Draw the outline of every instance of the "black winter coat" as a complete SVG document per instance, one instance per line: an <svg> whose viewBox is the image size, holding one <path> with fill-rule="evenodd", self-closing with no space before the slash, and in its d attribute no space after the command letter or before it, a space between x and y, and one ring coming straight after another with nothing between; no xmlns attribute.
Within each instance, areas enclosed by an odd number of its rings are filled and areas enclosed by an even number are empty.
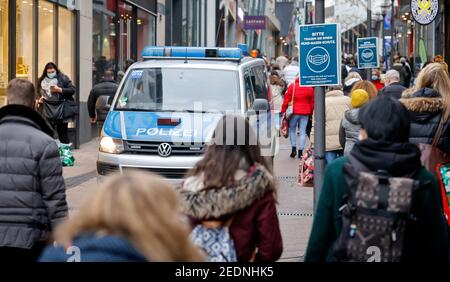
<svg viewBox="0 0 450 282"><path fill-rule="evenodd" d="M409 110L412 122L411 125L410 142L416 144L431 144L435 135L444 112L444 105L440 94L432 89L424 88L409 96L405 96L400 100L406 107ZM445 152L450 153L450 118L445 124L437 146Z"/></svg>
<svg viewBox="0 0 450 282"><path fill-rule="evenodd" d="M28 107L17 105L9 105L0 109L0 247L11 247L29 249L37 242L47 240L49 233L60 220L67 216L68 209L66 201L65 185L62 173L62 167L57 145L53 138L53 131L39 114Z"/></svg>
<svg viewBox="0 0 450 282"><path fill-rule="evenodd" d="M387 95L385 96L391 97L398 100L401 99L402 95L402 93L408 88L405 88L402 84L398 83L393 83L389 85L380 90L379 95L380 96Z"/></svg>
<svg viewBox="0 0 450 282"><path fill-rule="evenodd" d="M119 85L113 80L104 80L99 83L100 84L95 85L93 89L91 91L88 100L88 109L89 115L92 119L96 117L96 103L99 97L104 96L110 97L109 98L109 104L111 104L113 100Z"/></svg>

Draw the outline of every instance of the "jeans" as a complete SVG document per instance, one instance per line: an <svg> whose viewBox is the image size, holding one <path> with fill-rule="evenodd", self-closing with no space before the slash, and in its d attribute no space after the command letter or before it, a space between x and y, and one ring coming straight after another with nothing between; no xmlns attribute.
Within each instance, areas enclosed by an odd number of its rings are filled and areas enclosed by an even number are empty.
<svg viewBox="0 0 450 282"><path fill-rule="evenodd" d="M306 145L306 140L307 136L306 131L309 119L309 116L299 115L292 115L292 116L289 122L290 132L289 131L291 145L294 147L298 148L298 150L304 150ZM300 129L300 146L297 146L297 130L298 126Z"/></svg>
<svg viewBox="0 0 450 282"><path fill-rule="evenodd" d="M336 151L327 151L325 155L326 163L326 164L330 164L333 161L339 157L341 157L343 154L342 150L338 150Z"/></svg>

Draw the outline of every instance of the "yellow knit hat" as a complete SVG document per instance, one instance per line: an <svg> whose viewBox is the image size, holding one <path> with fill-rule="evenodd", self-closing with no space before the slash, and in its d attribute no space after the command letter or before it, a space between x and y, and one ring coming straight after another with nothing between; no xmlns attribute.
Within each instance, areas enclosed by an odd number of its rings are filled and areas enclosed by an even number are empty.
<svg viewBox="0 0 450 282"><path fill-rule="evenodd" d="M369 96L368 92L362 89L357 89L351 93L351 97L352 107L355 108L359 108L361 107L369 101Z"/></svg>

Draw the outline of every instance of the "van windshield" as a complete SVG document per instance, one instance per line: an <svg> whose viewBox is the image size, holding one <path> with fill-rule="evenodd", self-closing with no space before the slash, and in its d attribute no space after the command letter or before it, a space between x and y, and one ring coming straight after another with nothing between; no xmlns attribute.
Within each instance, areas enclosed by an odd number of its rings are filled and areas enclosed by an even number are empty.
<svg viewBox="0 0 450 282"><path fill-rule="evenodd" d="M239 87L238 72L225 70L197 69L167 68L153 68L149 69L132 70L129 74L117 101L115 109L127 111L210 111L236 111L239 106Z"/></svg>

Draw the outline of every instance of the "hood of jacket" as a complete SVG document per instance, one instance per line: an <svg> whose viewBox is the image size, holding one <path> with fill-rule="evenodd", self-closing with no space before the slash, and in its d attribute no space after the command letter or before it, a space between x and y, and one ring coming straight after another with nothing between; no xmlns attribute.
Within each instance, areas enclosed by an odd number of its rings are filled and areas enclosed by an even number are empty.
<svg viewBox="0 0 450 282"><path fill-rule="evenodd" d="M8 105L0 108L0 124L8 122L15 123L13 122L19 123L26 124L42 131L48 135L53 138L54 136L54 132L53 130L39 113L28 107L20 105Z"/></svg>
<svg viewBox="0 0 450 282"><path fill-rule="evenodd" d="M423 112L434 113L441 112L444 108L443 100L440 94L436 91L432 89L428 88L424 88L412 93L405 92L400 101L401 101L410 112L418 113Z"/></svg>
<svg viewBox="0 0 450 282"><path fill-rule="evenodd" d="M326 96L327 98L332 97L339 97L344 96L344 92L340 90L333 90L328 92L327 91Z"/></svg>
<svg viewBox="0 0 450 282"><path fill-rule="evenodd" d="M386 170L392 175L396 177L404 176L416 171L421 168L420 151L416 145L408 143L394 143L382 142L370 139L369 139L356 143L351 154L368 168L373 171L382 170Z"/></svg>
<svg viewBox="0 0 450 282"><path fill-rule="evenodd" d="M237 181L235 186L231 187L219 187L212 189L203 189L197 185L204 185L201 179L186 181L181 185L177 189L181 196L183 213L194 219L201 220L217 219L232 214L249 207L257 200L262 198L269 192L274 191L274 180L272 174L263 166L259 164L249 168L246 174Z"/></svg>
<svg viewBox="0 0 450 282"><path fill-rule="evenodd" d="M360 109L359 108L357 109L353 109L346 112L345 113L345 119L349 122L355 125L359 125L360 124L359 119L359 113Z"/></svg>

